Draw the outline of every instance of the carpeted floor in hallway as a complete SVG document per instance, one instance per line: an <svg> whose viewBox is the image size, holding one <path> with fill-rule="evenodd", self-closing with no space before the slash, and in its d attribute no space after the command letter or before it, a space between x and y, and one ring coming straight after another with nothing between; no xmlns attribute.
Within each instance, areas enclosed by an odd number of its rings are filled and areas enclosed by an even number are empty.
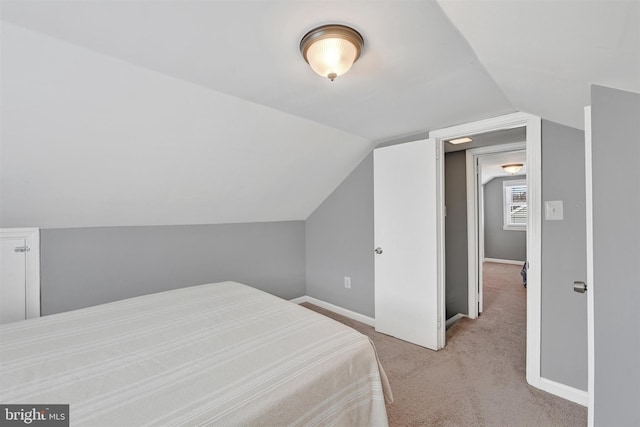
<svg viewBox="0 0 640 427"><path fill-rule="evenodd" d="M476 320L464 318L447 330L447 344L444 349L436 352L375 332L372 327L308 304L304 306L335 319L371 337L375 344L393 391L395 402L387 406L390 426L507 426L558 427L587 426L587 409L581 406L536 389L526 383L525 374L526 289L521 285L520 266L485 262L484 299L484 313Z"/></svg>

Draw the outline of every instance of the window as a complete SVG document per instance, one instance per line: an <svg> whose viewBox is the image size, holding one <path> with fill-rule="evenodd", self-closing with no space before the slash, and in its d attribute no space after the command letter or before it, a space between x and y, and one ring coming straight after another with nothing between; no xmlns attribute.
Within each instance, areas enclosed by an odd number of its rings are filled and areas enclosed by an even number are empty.
<svg viewBox="0 0 640 427"><path fill-rule="evenodd" d="M503 230L516 230L525 231L527 223L527 189L526 180L505 180L503 183L503 205L504 219Z"/></svg>

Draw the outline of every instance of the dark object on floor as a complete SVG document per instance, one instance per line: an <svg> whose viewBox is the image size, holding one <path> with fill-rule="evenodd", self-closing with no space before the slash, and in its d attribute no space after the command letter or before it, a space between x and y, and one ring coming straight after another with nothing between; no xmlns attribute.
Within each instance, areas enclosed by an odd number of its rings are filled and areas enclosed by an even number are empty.
<svg viewBox="0 0 640 427"><path fill-rule="evenodd" d="M526 289L527 285L527 276L528 262L525 262L520 273L522 277L523 281L523 285Z"/></svg>

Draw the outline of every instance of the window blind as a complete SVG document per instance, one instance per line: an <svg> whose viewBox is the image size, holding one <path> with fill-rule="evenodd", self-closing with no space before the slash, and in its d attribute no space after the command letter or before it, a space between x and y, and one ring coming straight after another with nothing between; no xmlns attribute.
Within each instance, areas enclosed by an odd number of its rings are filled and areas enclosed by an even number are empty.
<svg viewBox="0 0 640 427"><path fill-rule="evenodd" d="M509 223L512 225L526 225L527 221L527 189L526 185L509 186L511 200L509 206Z"/></svg>
<svg viewBox="0 0 640 427"><path fill-rule="evenodd" d="M512 181L506 181L503 183L504 187L504 225L505 229L522 229L526 227L527 221L527 190L526 181L522 180L516 180Z"/></svg>

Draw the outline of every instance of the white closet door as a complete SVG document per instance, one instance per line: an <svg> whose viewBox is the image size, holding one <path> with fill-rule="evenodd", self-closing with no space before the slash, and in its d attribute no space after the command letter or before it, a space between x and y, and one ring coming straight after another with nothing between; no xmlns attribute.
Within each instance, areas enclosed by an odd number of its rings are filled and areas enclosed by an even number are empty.
<svg viewBox="0 0 640 427"><path fill-rule="evenodd" d="M16 248L18 248L26 246L26 240L18 238L12 239L4 238L1 240L0 265L0 323L6 323L21 320L25 320L27 316L26 309L26 288L27 284L26 269L26 252L16 252Z"/></svg>
<svg viewBox="0 0 640 427"><path fill-rule="evenodd" d="M434 350L438 349L438 326L437 253L437 173L435 140L430 139L381 148L374 151L374 189L375 243L377 250L375 257L375 324L378 331Z"/></svg>

